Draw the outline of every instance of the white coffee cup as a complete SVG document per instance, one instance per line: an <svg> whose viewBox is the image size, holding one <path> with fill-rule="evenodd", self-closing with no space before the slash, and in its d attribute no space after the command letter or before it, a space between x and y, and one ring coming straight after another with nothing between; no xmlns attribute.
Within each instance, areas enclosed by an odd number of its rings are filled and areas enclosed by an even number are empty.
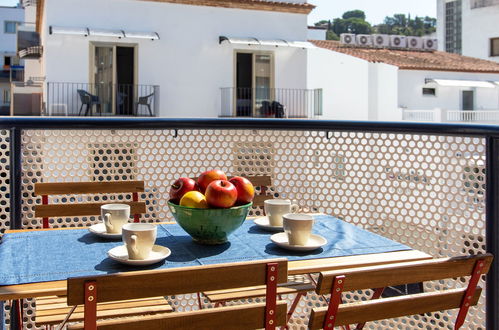
<svg viewBox="0 0 499 330"><path fill-rule="evenodd" d="M292 245L298 245L302 246L306 245L310 237L312 229L314 223L314 219L311 215L293 213L283 214L283 228L287 235L289 244Z"/></svg>
<svg viewBox="0 0 499 330"><path fill-rule="evenodd" d="M122 226L128 222L130 215L130 206L126 204L106 204L101 206L101 215L106 228L107 233L120 234Z"/></svg>
<svg viewBox="0 0 499 330"><path fill-rule="evenodd" d="M156 240L157 234L157 229L156 225L144 223L128 223L123 226L122 231L122 239L126 246L128 253L129 259L134 260L144 260L148 258Z"/></svg>
<svg viewBox="0 0 499 330"><path fill-rule="evenodd" d="M290 200L278 199L270 199L264 201L264 209L265 213L269 220L269 224L272 226L283 226L283 215L289 213L293 213L298 212L299 206L295 204L292 204Z"/></svg>

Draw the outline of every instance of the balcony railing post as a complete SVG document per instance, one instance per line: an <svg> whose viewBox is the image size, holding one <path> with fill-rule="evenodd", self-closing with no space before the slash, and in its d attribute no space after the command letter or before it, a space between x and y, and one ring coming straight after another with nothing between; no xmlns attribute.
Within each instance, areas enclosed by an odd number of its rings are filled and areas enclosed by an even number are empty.
<svg viewBox="0 0 499 330"><path fill-rule="evenodd" d="M488 137L486 144L486 199L486 242L487 252L492 253L496 258L492 265L487 277L486 312L486 329L495 330L499 330L499 260L497 259L499 256L499 202L498 198L499 194L499 138Z"/></svg>
<svg viewBox="0 0 499 330"><path fill-rule="evenodd" d="M10 152L9 156L10 160L10 179L10 215L11 219L10 226L11 229L22 229L21 204L21 199L22 195L21 188L22 161L21 154L22 153L21 146L21 128L12 127L10 130L10 147L9 145Z"/></svg>

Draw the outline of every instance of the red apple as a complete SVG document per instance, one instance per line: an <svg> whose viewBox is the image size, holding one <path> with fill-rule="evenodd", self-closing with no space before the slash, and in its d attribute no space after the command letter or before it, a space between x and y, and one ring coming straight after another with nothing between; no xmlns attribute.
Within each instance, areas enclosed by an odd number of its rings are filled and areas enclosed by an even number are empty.
<svg viewBox="0 0 499 330"><path fill-rule="evenodd" d="M237 199L236 203L239 204L247 204L253 201L253 199L255 194L255 190L253 184L247 179L243 177L237 176L230 179L229 182L233 184L236 188L237 192Z"/></svg>
<svg viewBox="0 0 499 330"><path fill-rule="evenodd" d="M229 208L233 206L236 202L237 198L237 189L233 184L226 180L217 180L210 183L206 189L205 196L207 201L210 206L218 208Z"/></svg>
<svg viewBox="0 0 499 330"><path fill-rule="evenodd" d="M206 193L205 192L209 184L214 181L219 180L227 180L227 177L223 171L219 170L210 170L202 173L199 177L197 181L199 188L202 193Z"/></svg>
<svg viewBox="0 0 499 330"><path fill-rule="evenodd" d="M179 204L180 201L184 194L190 191L196 191L198 190L196 182L192 179L184 177L183 177L176 180L171 187L169 193L170 200L172 203Z"/></svg>

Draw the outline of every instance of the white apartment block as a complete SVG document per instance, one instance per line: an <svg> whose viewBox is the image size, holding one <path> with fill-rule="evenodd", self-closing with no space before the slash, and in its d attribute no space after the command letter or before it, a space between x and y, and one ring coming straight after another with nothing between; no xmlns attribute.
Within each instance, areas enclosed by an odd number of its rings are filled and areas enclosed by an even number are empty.
<svg viewBox="0 0 499 330"><path fill-rule="evenodd" d="M499 0L437 0L437 33L440 44L440 50L488 60L499 61Z"/></svg>
<svg viewBox="0 0 499 330"><path fill-rule="evenodd" d="M12 7L0 6L0 115L5 113L9 109L11 98L10 88L11 72L11 67L20 65L19 59L17 56L16 35L18 26L24 21L24 10L19 6Z"/></svg>

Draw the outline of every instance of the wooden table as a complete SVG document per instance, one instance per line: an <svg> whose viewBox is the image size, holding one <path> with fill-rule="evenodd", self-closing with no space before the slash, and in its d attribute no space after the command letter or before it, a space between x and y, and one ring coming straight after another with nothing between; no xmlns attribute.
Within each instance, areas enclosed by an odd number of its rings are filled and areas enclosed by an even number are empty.
<svg viewBox="0 0 499 330"><path fill-rule="evenodd" d="M330 270L378 265L402 262L432 259L432 256L420 251L414 250L370 254L330 258L310 259L294 261L290 261L288 265L288 271L289 275L307 274ZM66 280L56 281L0 286L0 301L14 300L50 296L57 295L61 296L66 295ZM57 228L53 229L41 229L47 231L58 230L75 229L76 228ZM33 231L31 230L10 230L5 233ZM171 223L165 222L159 224L169 224ZM81 228L81 230L87 230L87 228Z"/></svg>

